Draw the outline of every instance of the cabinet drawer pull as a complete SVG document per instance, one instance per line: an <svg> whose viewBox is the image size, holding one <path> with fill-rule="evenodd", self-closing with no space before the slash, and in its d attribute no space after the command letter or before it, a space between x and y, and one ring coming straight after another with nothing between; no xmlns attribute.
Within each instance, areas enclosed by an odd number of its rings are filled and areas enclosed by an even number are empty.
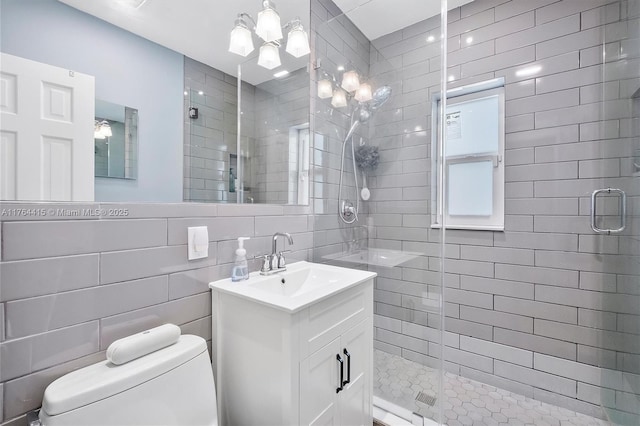
<svg viewBox="0 0 640 426"><path fill-rule="evenodd" d="M336 394L343 390L344 369L344 364L342 359L340 355L338 353L337 356L337 360L339 363L340 371L340 375L339 386L336 390Z"/></svg>
<svg viewBox="0 0 640 426"><path fill-rule="evenodd" d="M343 386L350 383L350 366L351 362L350 359L350 355L346 348L345 348L343 352L346 357L347 361L347 378L344 382L343 380L342 383Z"/></svg>

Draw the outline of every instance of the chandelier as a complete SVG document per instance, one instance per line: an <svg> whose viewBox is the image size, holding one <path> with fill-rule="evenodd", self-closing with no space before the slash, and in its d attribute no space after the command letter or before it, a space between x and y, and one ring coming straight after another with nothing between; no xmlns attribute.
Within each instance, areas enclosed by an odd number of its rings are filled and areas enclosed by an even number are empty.
<svg viewBox="0 0 640 426"><path fill-rule="evenodd" d="M245 57L251 53L254 49L252 30L263 41L259 51L258 65L270 70L281 65L279 49L283 42L283 29L288 31L285 51L295 57L299 58L310 53L308 35L298 17L281 26L279 13L275 10L275 4L269 0L263 0L263 9L257 14L257 22L247 13L243 12L238 14L235 25L230 34L229 52ZM253 25L251 30L247 24L249 20Z"/></svg>

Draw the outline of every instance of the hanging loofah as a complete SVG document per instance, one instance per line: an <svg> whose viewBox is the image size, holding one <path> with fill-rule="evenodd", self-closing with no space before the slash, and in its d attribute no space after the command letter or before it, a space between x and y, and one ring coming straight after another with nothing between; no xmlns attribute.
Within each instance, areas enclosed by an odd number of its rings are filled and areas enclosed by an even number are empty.
<svg viewBox="0 0 640 426"><path fill-rule="evenodd" d="M374 146L366 145L361 145L355 148L355 160L357 165L361 170L366 171L371 171L376 169L379 163L379 156L378 147Z"/></svg>

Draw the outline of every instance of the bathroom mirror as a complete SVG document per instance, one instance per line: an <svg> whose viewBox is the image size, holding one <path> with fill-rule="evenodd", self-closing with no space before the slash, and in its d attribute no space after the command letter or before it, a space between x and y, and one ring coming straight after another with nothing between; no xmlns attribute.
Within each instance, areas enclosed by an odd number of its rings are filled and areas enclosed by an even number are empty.
<svg viewBox="0 0 640 426"><path fill-rule="evenodd" d="M300 181L287 183L286 190L271 191L269 196L255 193L260 187L273 187L271 179L281 179L281 173L303 175L307 167L289 164L296 157L304 159L309 157L282 152L282 160L265 165L247 156L258 152L259 147L272 146L266 133L252 139L253 148L243 154L237 147L243 143L237 130L248 125L238 113L238 71L242 72L241 84L256 87L278 78L273 75L282 68L267 68L258 64L262 43L256 34L252 34L255 50L245 57L229 52L230 35L238 14L244 13L256 18L262 7L260 0L242 0L231 2L194 2L185 7L184 3L131 0L41 0L34 2L3 0L0 6L0 52L60 68L65 73L83 74L95 78L95 98L139 110L137 138L125 146L87 139L86 144L95 157L90 161L93 191L78 197L48 195L29 197L0 197L4 200L20 200L142 202L193 202L308 204L308 189L302 190ZM277 43L282 67L292 74L301 69L305 71L307 92L309 85L307 69L310 54L298 52L299 58L287 52L289 32L300 25L310 34L310 1L280 0L276 4L283 29L282 44ZM309 99L306 95L305 105L298 104L300 114L305 116L278 129L283 135L308 123ZM188 74L189 61L195 62L211 71ZM273 94L272 104L287 103L287 92ZM249 121L250 111L261 107L245 103L242 108ZM95 118L110 122L96 107ZM288 149L289 143L281 143L276 149ZM189 115L192 107L199 109L195 117ZM237 191L250 188L252 193ZM298 18L299 24L290 23Z"/></svg>
<svg viewBox="0 0 640 426"><path fill-rule="evenodd" d="M94 137L95 148L94 153L94 169L95 177L117 178L124 179L136 179L137 161L138 113L136 109L96 99L95 106Z"/></svg>

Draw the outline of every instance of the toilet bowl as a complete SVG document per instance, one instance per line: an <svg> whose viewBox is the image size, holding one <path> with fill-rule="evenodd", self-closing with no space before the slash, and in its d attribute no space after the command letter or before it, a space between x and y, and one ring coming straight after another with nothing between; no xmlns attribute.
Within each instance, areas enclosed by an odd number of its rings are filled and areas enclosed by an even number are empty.
<svg viewBox="0 0 640 426"><path fill-rule="evenodd" d="M115 426L165 425L196 426L214 426L218 425L215 386L211 364L205 340L197 336L189 335L177 335L174 343L157 350L153 345L147 345L149 352L145 347L145 338L153 329L140 334L140 339L130 336L126 347L118 352L133 355L122 358L119 364L106 360L72 372L52 382L45 391L42 407L39 414L40 424L44 426Z"/></svg>

